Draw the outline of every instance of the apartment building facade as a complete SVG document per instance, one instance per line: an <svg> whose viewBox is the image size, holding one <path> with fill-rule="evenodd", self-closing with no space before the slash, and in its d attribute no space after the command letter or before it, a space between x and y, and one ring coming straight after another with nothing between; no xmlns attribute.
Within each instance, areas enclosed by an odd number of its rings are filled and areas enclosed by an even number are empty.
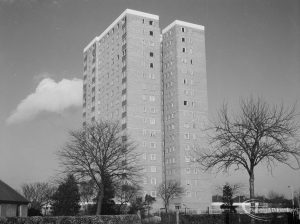
<svg viewBox="0 0 300 224"><path fill-rule="evenodd" d="M165 177L179 181L187 190L185 195L173 202L179 204L184 204L190 208L199 208L199 200L206 208L210 202L200 192L206 192L206 188L202 186L206 179L199 174L187 178L186 171L189 165L192 173L194 163L186 163L187 154L185 149L189 144L191 149L194 144L203 137L200 128L207 116L207 95L206 82L205 59L204 28L200 29L175 22L163 30L163 35L161 36L158 16L133 10L127 9L101 34L93 39L85 48L83 52L84 67L83 72L83 125L101 120L119 121L124 131L128 133L137 146L136 150L140 154L139 163L143 166L141 185L144 193L156 197L157 186L162 182ZM182 53L192 54L191 58L186 56L186 62L193 60L193 66L181 62ZM178 38L183 38L180 32L181 27L186 28L186 42L180 42ZM184 69L194 73L193 79L184 73ZM187 122L192 128L195 123L197 128L189 130L185 129ZM187 144L184 134L189 134L191 142ZM189 105L198 105L188 108L182 104L186 100ZM181 80L185 78L187 83L194 82L187 87ZM156 208L160 208L162 203L157 203ZM184 45L187 52L181 52ZM186 91L193 95L187 96ZM167 173L163 173L166 166Z"/></svg>
<svg viewBox="0 0 300 224"><path fill-rule="evenodd" d="M189 208L199 208L204 211L209 205L211 200L209 175L203 172L195 161L195 151L203 149L205 143L204 126L207 121L208 110L207 89L206 66L204 27L199 25L176 20L168 26L162 32L163 36L162 41L162 75L163 91L164 129L165 135L164 139L165 145L165 175L167 180L174 180L179 182L186 190L185 194L181 197L176 199L173 203Z"/></svg>

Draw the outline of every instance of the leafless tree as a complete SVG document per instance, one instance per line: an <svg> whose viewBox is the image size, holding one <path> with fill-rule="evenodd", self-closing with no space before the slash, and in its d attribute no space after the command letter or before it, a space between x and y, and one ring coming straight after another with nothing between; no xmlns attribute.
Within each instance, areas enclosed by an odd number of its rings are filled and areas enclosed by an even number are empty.
<svg viewBox="0 0 300 224"><path fill-rule="evenodd" d="M250 198L254 199L254 169L259 164L264 163L271 172L275 163L283 163L296 170L300 167L299 159L300 155L299 138L299 126L296 120L295 106L290 108L285 108L282 103L280 106L271 106L261 99L256 99L251 98L241 101L240 105L241 113L229 116L228 108L226 104L221 108L218 114L218 119L210 125L208 129L210 148L206 151L199 154L198 162L207 170L215 167L217 171L228 171L232 167L238 169L243 168L249 173L249 184ZM296 164L292 167L291 159L295 159Z"/></svg>
<svg viewBox="0 0 300 224"><path fill-rule="evenodd" d="M134 181L138 177L139 167L137 164L137 156L134 143L129 140L128 136L125 135L118 124L106 121L101 121L76 131L71 131L70 134L71 139L69 141L58 153L62 164L66 172L73 174L78 178L92 180L97 188L98 194L97 205L98 203L96 214L101 214L101 209L104 193L105 180L109 180L113 183L118 183L121 179L130 181Z"/></svg>
<svg viewBox="0 0 300 224"><path fill-rule="evenodd" d="M31 207L40 211L44 205L46 205L51 202L51 198L54 192L55 192L55 188L49 184L44 182L35 182L37 183L24 184L21 186L23 194L27 200L28 199L31 203Z"/></svg>
<svg viewBox="0 0 300 224"><path fill-rule="evenodd" d="M158 197L160 197L163 201L166 213L168 212L168 210L171 200L175 199L175 198L180 196L184 194L185 190L184 189L180 184L179 182L170 180L165 183L161 183L158 187L157 192Z"/></svg>
<svg viewBox="0 0 300 224"><path fill-rule="evenodd" d="M134 202L136 199L136 198L141 196L140 191L141 190L140 186L126 183L121 183L117 185L115 189L115 196L117 201L118 201L117 205L118 209L118 213L121 213L125 206L129 204Z"/></svg>

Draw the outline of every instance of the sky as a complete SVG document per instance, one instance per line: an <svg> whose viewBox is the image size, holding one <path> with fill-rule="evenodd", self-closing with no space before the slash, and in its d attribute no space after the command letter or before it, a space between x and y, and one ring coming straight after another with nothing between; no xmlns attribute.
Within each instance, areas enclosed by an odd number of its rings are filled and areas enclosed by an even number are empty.
<svg viewBox="0 0 300 224"><path fill-rule="evenodd" d="M159 15L161 30L176 19L203 25L205 26L209 109L210 119L214 117L218 108L225 102L235 111L241 98L250 96L261 97L272 104L280 104L291 105L300 100L300 2L295 0L182 0L10 0L0 0L0 136L0 178L18 190L22 184L39 181L49 181L57 176L60 169L56 153L68 139L68 131L81 127L82 71L83 49L92 39L103 31L127 8ZM288 195L290 185L300 189L300 172L278 164L270 174L262 165L256 171L255 187L258 194L267 194L271 189ZM247 173L234 170L228 174L214 174L214 185L222 184L226 181L244 183L247 194L248 178ZM300 103L296 109L300 113Z"/></svg>

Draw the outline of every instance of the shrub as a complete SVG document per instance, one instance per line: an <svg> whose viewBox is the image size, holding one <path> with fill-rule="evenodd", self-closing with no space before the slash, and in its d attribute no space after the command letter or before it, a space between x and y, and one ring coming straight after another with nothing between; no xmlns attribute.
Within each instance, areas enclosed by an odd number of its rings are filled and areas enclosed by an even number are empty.
<svg viewBox="0 0 300 224"><path fill-rule="evenodd" d="M28 217L25 218L21 217L0 217L0 224L104 224L108 223L113 224L141 224L141 222L140 218L136 215L116 215L114 216L105 215L101 216L56 216L58 217L50 216L42 217L38 216Z"/></svg>

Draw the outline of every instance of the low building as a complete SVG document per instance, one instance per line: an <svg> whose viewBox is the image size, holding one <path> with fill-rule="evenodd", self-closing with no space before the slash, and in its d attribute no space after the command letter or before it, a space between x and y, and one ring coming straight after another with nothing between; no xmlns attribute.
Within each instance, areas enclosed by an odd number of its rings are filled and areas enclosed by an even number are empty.
<svg viewBox="0 0 300 224"><path fill-rule="evenodd" d="M26 199L20 194L8 185L2 181L0 179L0 217L27 217L29 200Z"/></svg>

